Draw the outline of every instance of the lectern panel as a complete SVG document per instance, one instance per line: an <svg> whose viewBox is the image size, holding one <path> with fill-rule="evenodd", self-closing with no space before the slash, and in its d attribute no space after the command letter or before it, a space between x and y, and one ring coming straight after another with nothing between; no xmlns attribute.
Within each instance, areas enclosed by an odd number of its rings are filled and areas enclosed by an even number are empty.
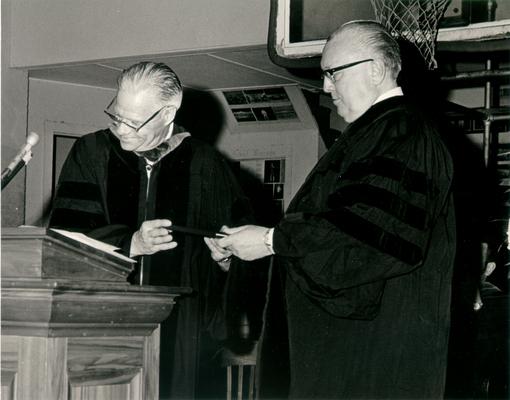
<svg viewBox="0 0 510 400"><path fill-rule="evenodd" d="M191 292L190 288L177 288L129 285L125 279L131 268L113 255L108 256L97 251L88 251L81 245L77 246L47 234L45 230L38 229L2 230L2 289L1 293L2 345L2 399L32 400L36 399L66 400L157 399L159 388L159 323L168 317L178 295ZM7 266L4 272L4 259Z"/></svg>

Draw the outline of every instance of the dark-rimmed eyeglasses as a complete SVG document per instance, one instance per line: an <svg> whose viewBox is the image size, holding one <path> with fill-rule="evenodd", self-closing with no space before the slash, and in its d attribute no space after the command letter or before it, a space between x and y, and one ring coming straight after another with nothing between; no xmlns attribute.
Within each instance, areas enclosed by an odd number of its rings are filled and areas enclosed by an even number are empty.
<svg viewBox="0 0 510 400"><path fill-rule="evenodd" d="M119 127L122 123L128 127L138 133L141 129L158 116L158 114L165 108L169 106L167 104L159 109L140 125L136 126L122 118L108 111L108 110L116 99L115 96L103 112L112 120L112 125L115 127Z"/></svg>
<svg viewBox="0 0 510 400"><path fill-rule="evenodd" d="M336 67L328 69L322 71L322 79L327 78L333 82L335 82L334 78L334 74L339 71L358 65L359 64L374 61L373 59L364 59L362 60L353 62Z"/></svg>

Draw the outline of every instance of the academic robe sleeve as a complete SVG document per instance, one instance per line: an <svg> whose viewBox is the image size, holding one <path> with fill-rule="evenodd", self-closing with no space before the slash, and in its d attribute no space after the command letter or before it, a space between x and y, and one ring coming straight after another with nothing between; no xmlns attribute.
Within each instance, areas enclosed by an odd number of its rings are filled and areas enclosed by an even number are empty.
<svg viewBox="0 0 510 400"><path fill-rule="evenodd" d="M128 226L109 223L104 201L106 195L105 180L109 147L107 143L105 131L84 136L75 142L64 164L60 175L49 223L49 228L59 228L83 233L91 237L121 248L125 254L129 254L131 237L134 232Z"/></svg>
<svg viewBox="0 0 510 400"><path fill-rule="evenodd" d="M286 215L274 230L273 243L276 254L288 258L288 273L300 289L334 315L371 320L377 313L386 280L409 272L423 264L434 227L441 222L440 215L448 199L452 170L449 155L432 128L405 119L384 124L372 134L370 150L363 149L363 140L354 151L360 154L345 169L338 172L333 169L326 172L318 172L307 181L309 194L324 199L319 208L298 209ZM443 246L452 246L446 241Z"/></svg>

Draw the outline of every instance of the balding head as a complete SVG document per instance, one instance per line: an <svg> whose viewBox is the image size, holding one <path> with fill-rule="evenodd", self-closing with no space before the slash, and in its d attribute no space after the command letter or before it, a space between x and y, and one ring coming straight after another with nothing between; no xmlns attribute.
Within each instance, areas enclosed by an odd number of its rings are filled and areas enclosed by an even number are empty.
<svg viewBox="0 0 510 400"><path fill-rule="evenodd" d="M345 51L362 58L377 58L381 59L389 71L391 79L396 80L401 68L401 59L399 45L383 25L374 21L362 20L349 22L343 25L330 35L328 39L328 43L335 44L339 51Z"/></svg>
<svg viewBox="0 0 510 400"><path fill-rule="evenodd" d="M323 50L321 61L321 68L324 73L323 87L325 92L330 93L339 115L343 117L347 122L352 122L365 113L382 94L397 86L396 79L399 73L401 63L400 59L399 46L383 26L373 21L353 21L342 26L330 36Z"/></svg>
<svg viewBox="0 0 510 400"><path fill-rule="evenodd" d="M127 151L142 152L151 150L167 139L172 132L173 122L182 100L182 86L177 76L170 67L162 63L146 62L140 62L129 67L122 72L118 79L118 90L107 111L112 119L110 130L119 140L122 148Z"/></svg>
<svg viewBox="0 0 510 400"><path fill-rule="evenodd" d="M173 70L165 64L161 63L147 62L140 62L131 66L123 71L118 78L117 83L119 92L121 90L138 93L146 92L151 94L164 104L171 104L177 108L180 107L182 100L182 86L179 79Z"/></svg>

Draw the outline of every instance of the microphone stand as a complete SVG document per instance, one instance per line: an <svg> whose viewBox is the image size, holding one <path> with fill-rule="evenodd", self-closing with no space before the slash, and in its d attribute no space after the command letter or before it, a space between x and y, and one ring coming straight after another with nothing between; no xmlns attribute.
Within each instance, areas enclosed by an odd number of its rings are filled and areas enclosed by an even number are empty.
<svg viewBox="0 0 510 400"><path fill-rule="evenodd" d="M1 189L3 190L6 186L13 178L19 171L22 168L27 165L30 160L32 156L31 148L37 144L39 140L38 134L34 132L30 132L28 136L25 145L21 148L20 152L16 155L10 164L2 171L1 178Z"/></svg>
<svg viewBox="0 0 510 400"><path fill-rule="evenodd" d="M23 163L19 163L12 171L6 168L2 173L1 178L1 189L3 190L12 179L19 171L22 168L27 164Z"/></svg>

